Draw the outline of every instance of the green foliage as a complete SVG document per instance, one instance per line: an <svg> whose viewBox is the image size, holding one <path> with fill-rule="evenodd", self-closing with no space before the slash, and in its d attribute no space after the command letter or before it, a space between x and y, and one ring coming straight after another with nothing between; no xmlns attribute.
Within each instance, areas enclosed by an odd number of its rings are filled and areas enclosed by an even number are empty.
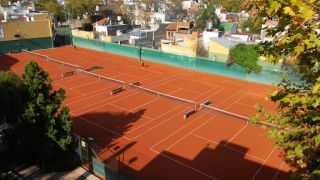
<svg viewBox="0 0 320 180"><path fill-rule="evenodd" d="M213 3L209 3L204 7L200 8L200 10L196 13L195 18L195 23L196 27L197 27L201 30L205 30L206 28L207 23L211 22L215 24L216 24L217 27L219 27L220 21L219 22L219 18L215 13L215 7Z"/></svg>
<svg viewBox="0 0 320 180"><path fill-rule="evenodd" d="M264 107L260 104L256 104L255 107L258 113L259 112L263 112L264 111Z"/></svg>
<svg viewBox="0 0 320 180"><path fill-rule="evenodd" d="M319 156L320 152L320 130L319 126L320 122L320 79L319 77L314 86L313 84L308 91L301 86L290 82L284 82L279 85L277 91L270 95L271 100L278 103L281 110L277 115L268 115L273 118L270 118L266 120L282 128L276 129L272 129L270 132L270 137L276 141L277 146L284 148L286 150L288 159L305 169L307 173L313 175L320 170L320 160Z"/></svg>
<svg viewBox="0 0 320 180"><path fill-rule="evenodd" d="M240 12L242 3L245 1L243 0L212 0L209 2L211 2L215 4L219 4L223 7L229 11L227 12Z"/></svg>
<svg viewBox="0 0 320 180"><path fill-rule="evenodd" d="M65 20L65 16L63 8L56 0L36 0L37 3L41 5L41 7L53 14L53 19L56 21L63 21Z"/></svg>
<svg viewBox="0 0 320 180"><path fill-rule="evenodd" d="M240 43L241 44L237 44L234 48L230 49L230 55L232 62L241 66L245 69L248 74L252 72L258 73L261 72L262 68L262 67L257 64L258 58L259 58L259 54L257 50L257 46L255 45L247 45Z"/></svg>
<svg viewBox="0 0 320 180"><path fill-rule="evenodd" d="M73 16L81 16L84 14L88 13L89 15L93 15L95 11L96 6L98 5L100 1L98 0L65 0L65 6L69 13Z"/></svg>
<svg viewBox="0 0 320 180"><path fill-rule="evenodd" d="M272 63L277 63L285 57L290 57L291 60L297 72L299 72L307 82L313 83L320 75L320 39L316 31L319 27L320 1L310 0L290 0L286 1L268 0L250 0L247 6L249 9L256 12L254 18L264 18L263 23L275 18L279 18L279 24L275 27L270 27L267 31L269 36L276 37L272 42L266 42L261 45L261 53L267 56L268 61Z"/></svg>
<svg viewBox="0 0 320 180"><path fill-rule="evenodd" d="M8 4L9 1L12 3L13 2L17 2L15 0L0 0L0 4Z"/></svg>
<svg viewBox="0 0 320 180"><path fill-rule="evenodd" d="M293 164L298 165L301 169L300 174L295 174L294 178L305 179L320 179L320 163L320 95L320 38L316 31L319 27L320 1L310 0L289 0L285 1L271 0L249 0L247 6L247 8L256 12L255 18L265 18L264 22L276 17L279 21L278 25L267 30L269 36L275 37L273 41L263 43L260 48L260 52L266 56L269 62L276 63L283 59L284 57L288 57L296 71L300 73L302 77L307 83L307 85L298 85L289 81L284 81L278 85L278 90L270 94L269 99L278 105L278 109L277 114L268 114L263 112L264 120L277 126L279 128L275 128L270 131L270 137L275 140L276 145L284 149L288 158Z"/></svg>
<svg viewBox="0 0 320 180"><path fill-rule="evenodd" d="M22 150L24 155L30 158L38 158L44 160L52 160L61 155L66 151L72 142L72 121L71 121L68 108L61 105L61 104L65 98L65 94L64 90L60 89L56 91L52 89L51 80L47 72L43 71L36 62L30 61L25 67L24 72L22 77L24 85L27 87L28 97L24 113L22 115L22 123L20 123L15 132L15 137L17 141L15 150Z"/></svg>
<svg viewBox="0 0 320 180"><path fill-rule="evenodd" d="M20 120L20 116L24 109L25 103L27 96L26 88L20 78L14 73L10 71L6 72L0 71L0 122L7 122L5 123L12 125L10 126L15 126Z"/></svg>
<svg viewBox="0 0 320 180"><path fill-rule="evenodd" d="M117 12L122 18L123 23L126 24L131 25L133 19L132 18L132 14L127 10L125 8L122 4L117 11Z"/></svg>
<svg viewBox="0 0 320 180"><path fill-rule="evenodd" d="M241 28L243 32L247 32L255 34L259 34L261 33L262 23L262 18L255 19L251 17L247 18L249 19L243 21L242 23L241 21Z"/></svg>

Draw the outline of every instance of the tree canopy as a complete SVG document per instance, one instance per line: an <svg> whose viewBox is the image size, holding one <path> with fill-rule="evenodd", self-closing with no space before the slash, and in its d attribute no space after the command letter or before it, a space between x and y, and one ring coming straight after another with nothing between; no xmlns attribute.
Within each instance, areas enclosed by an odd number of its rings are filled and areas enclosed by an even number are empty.
<svg viewBox="0 0 320 180"><path fill-rule="evenodd" d="M262 25L262 18L257 18L256 21L251 17L249 17L249 18L241 22L241 28L243 32L247 32L255 34L259 34L261 33Z"/></svg>
<svg viewBox="0 0 320 180"><path fill-rule="evenodd" d="M213 0L209 1L215 4L219 4L230 12L239 12L241 10L241 6L244 1L245 0Z"/></svg>
<svg viewBox="0 0 320 180"><path fill-rule="evenodd" d="M320 99L320 40L318 32L319 28L320 1L310 0L289 0L285 1L271 0L249 0L246 5L249 10L254 10L255 14L255 18L263 18L263 22L273 19L278 19L278 25L274 27L269 27L267 30L268 36L275 38L271 41L265 42L260 46L260 52L267 57L267 60L272 63L276 63L288 56L293 69L300 74L305 83L301 84L294 83L287 80L278 85L277 90L269 95L269 99L278 105L277 113L270 114L266 112L261 113L266 121L278 126L270 130L270 137L275 140L277 146L281 147L285 150L288 160L300 167L302 172L301 176L305 179L315 179L320 177Z"/></svg>
<svg viewBox="0 0 320 180"><path fill-rule="evenodd" d="M36 0L35 2L41 5L42 8L48 11L53 14L53 16L54 20L61 21L65 20L65 16L63 8L56 0Z"/></svg>
<svg viewBox="0 0 320 180"><path fill-rule="evenodd" d="M259 58L258 47L255 45L248 45L240 43L241 44L237 44L234 48L230 49L230 55L232 62L241 66L245 69L248 74L252 72L258 73L261 72L262 68L262 67L257 64L258 58Z"/></svg>
<svg viewBox="0 0 320 180"><path fill-rule="evenodd" d="M100 0L65 0L65 6L69 13L73 16L81 16L84 14L88 13L89 15L93 15L95 10L96 6L99 5Z"/></svg>
<svg viewBox="0 0 320 180"><path fill-rule="evenodd" d="M45 161L49 160L53 160L61 155L68 150L72 141L72 121L71 121L68 108L62 105L62 103L65 98L65 93L63 89L53 90L50 77L36 62L31 61L26 65L21 80L18 76L11 72L0 72L0 88L1 118L6 120L13 132L13 143L14 148L19 154L29 158L41 159Z"/></svg>
<svg viewBox="0 0 320 180"><path fill-rule="evenodd" d="M219 26L220 20L219 22L219 18L216 14L215 11L215 7L213 3L209 2L206 6L200 8L198 12L196 14L195 19L195 23L196 27L197 27L201 30L205 30L207 25L207 23L211 22L217 26Z"/></svg>
<svg viewBox="0 0 320 180"><path fill-rule="evenodd" d="M0 121L1 125L2 123L11 124L9 125L14 126L21 120L20 118L25 106L25 102L27 97L27 94L26 89L22 81L19 76L18 76L14 73L10 71L6 72L1 71L0 74L0 108L1 106L0 113Z"/></svg>

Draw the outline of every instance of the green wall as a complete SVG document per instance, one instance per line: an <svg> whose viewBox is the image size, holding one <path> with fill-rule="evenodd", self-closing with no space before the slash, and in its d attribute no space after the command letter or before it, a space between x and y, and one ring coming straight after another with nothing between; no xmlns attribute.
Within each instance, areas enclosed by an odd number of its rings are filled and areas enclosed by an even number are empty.
<svg viewBox="0 0 320 180"><path fill-rule="evenodd" d="M142 59L164 64L168 64L174 66L190 69L197 71L205 72L239 79L261 83L266 84L276 84L280 83L283 78L286 78L296 82L300 82L299 78L297 75L283 71L277 71L265 69L259 74L252 73L250 74L246 74L245 70L241 67L237 65L228 66L223 62L219 61L219 58L215 61L211 59L200 58L196 57L192 57L175 54L163 52L160 50L151 49L147 48L143 48L141 57ZM78 46L90 49L112 53L136 58L139 58L139 47L135 47L124 45L120 45L96 40L92 40L79 37L73 36L73 43Z"/></svg>
<svg viewBox="0 0 320 180"><path fill-rule="evenodd" d="M6 54L11 52L9 51L20 51L23 49L34 50L41 49L45 49L52 48L53 46L52 38L51 37L47 37L45 38L41 38L25 39L13 41L0 41L0 54Z"/></svg>

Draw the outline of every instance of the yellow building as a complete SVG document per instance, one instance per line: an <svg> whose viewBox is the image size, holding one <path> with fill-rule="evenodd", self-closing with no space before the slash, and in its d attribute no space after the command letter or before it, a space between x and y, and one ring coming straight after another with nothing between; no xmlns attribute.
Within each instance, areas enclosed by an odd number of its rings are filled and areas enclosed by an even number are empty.
<svg viewBox="0 0 320 180"><path fill-rule="evenodd" d="M198 38L194 37L184 37L184 40L181 42L173 43L173 41L167 40L163 40L161 44L161 49L164 53L165 52L176 54L179 54L184 55L191 56L195 57L197 53Z"/></svg>
<svg viewBox="0 0 320 180"><path fill-rule="evenodd" d="M228 42L227 42L228 40L221 40L223 38L212 38L209 43L209 48L208 53L209 59L211 59L217 61L221 61L225 62L228 58L229 54L229 49L231 48Z"/></svg>
<svg viewBox="0 0 320 180"><path fill-rule="evenodd" d="M19 17L18 19L14 19L2 20L0 23L0 54L6 54L15 51L21 51L22 49L26 49L30 50L51 48L53 47L52 32L52 24L49 15L46 13L40 13L38 14L34 14L30 17Z"/></svg>
<svg viewBox="0 0 320 180"><path fill-rule="evenodd" d="M90 39L94 39L94 32L92 31L86 31L76 30L72 30L72 36L81 37L81 38Z"/></svg>

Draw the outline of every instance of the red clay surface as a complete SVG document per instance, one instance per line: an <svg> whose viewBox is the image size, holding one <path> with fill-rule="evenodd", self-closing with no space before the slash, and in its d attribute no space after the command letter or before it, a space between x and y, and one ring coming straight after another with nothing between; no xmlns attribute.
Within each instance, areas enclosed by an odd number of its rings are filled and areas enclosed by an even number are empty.
<svg viewBox="0 0 320 180"><path fill-rule="evenodd" d="M0 69L5 70L9 69L21 73L27 61L34 60L38 62L40 66L50 73L55 88L65 88L67 97L64 103L70 108L74 124L74 132L84 137L94 137L95 150L100 159L113 167L112 163L118 155L122 159L121 172L132 179L258 179L288 179L289 172L295 169L287 164L282 157L282 151L274 147L274 142L267 138L267 130L230 116L206 110L198 111L187 119L183 119L183 113L192 108L192 106L144 92L133 89L127 89L115 95L110 95L110 90L120 85L113 82L101 80L86 74L82 74L61 78L60 73L72 70L57 63L47 62L43 59L26 53L18 53L4 56L0 56ZM139 81L145 87L161 92L188 99L201 103L206 100L210 100L214 106L236 113L247 116L255 112L254 104L259 103L264 105L269 111L275 106L263 100L267 92L271 91L274 87L210 74L202 73L146 61L147 68L141 68L138 60L131 58L79 48L65 47L38 51L37 52L62 61L79 65L83 68L88 68L92 66L99 66L103 68L92 72L127 82Z"/></svg>

